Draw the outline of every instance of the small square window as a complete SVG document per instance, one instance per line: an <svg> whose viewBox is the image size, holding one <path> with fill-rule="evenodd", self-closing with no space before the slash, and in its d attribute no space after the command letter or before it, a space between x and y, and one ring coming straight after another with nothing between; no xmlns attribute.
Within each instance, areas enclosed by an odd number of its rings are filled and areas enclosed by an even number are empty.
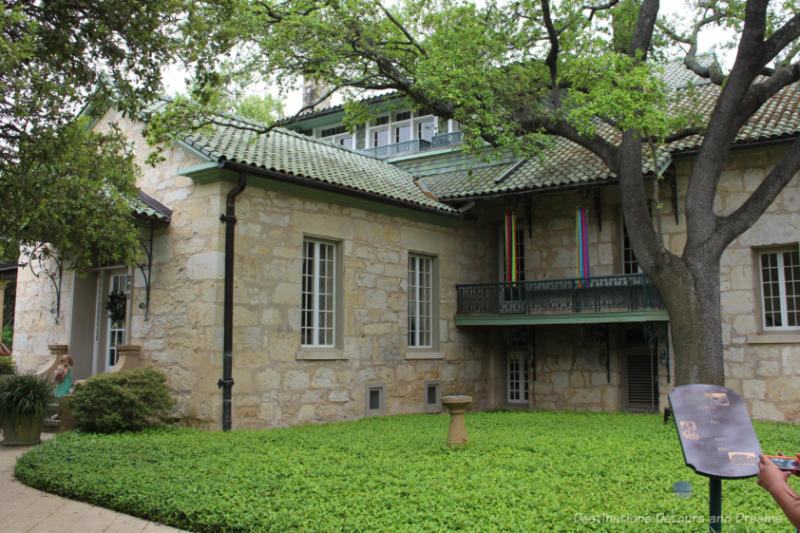
<svg viewBox="0 0 800 533"><path fill-rule="evenodd" d="M385 412L385 384L367 384L366 389L366 416L372 416L383 415Z"/></svg>
<svg viewBox="0 0 800 533"><path fill-rule="evenodd" d="M441 384L437 381L424 381L425 399L425 412L441 412Z"/></svg>

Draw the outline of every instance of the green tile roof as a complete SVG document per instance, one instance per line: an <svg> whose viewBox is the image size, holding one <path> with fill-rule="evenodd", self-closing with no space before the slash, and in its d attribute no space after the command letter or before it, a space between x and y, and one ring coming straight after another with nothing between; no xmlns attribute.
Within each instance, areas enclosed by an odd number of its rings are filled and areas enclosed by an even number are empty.
<svg viewBox="0 0 800 533"><path fill-rule="evenodd" d="M515 168L516 163L510 163L427 176L420 180L432 193L442 200L455 200L490 195L505 194L528 191L569 187L607 182L616 179L600 158L588 150L570 141L560 137L553 137L553 144L542 153L542 157L524 161ZM642 155L643 173L654 173L654 167L649 148L644 148ZM669 162L669 153L663 149L656 153L656 169L660 170Z"/></svg>
<svg viewBox="0 0 800 533"><path fill-rule="evenodd" d="M554 137L552 146L544 150L540 158L528 160L505 176L510 167L509 164L443 173L424 177L420 181L438 198L445 201L492 195L604 183L616 178L600 159L588 150L564 138ZM761 141L793 137L800 135L800 83L795 83L783 89L766 103L741 129L734 142L740 145ZM694 135L657 148L655 163L648 147L643 148L642 159L642 169L644 173L652 173L665 167L671 160L672 156L699 148L702 139L702 135ZM707 120L720 93L719 86L706 83L695 87L698 93L694 100L685 102ZM691 78L672 73L669 82L674 85L684 84Z"/></svg>
<svg viewBox="0 0 800 533"><path fill-rule="evenodd" d="M140 191L137 198L131 204L133 214L136 218L165 223L169 223L171 220L172 210L162 204L144 192Z"/></svg>
<svg viewBox="0 0 800 533"><path fill-rule="evenodd" d="M395 166L373 157L362 154L282 128L275 128L265 135L256 130L266 129L265 125L235 117L217 117L212 134L189 134L183 141L213 161L228 161L308 180L310 186L315 182L327 183L345 191L352 190L374 195L378 200L385 199L446 213L455 214L456 210L425 194L416 184L411 174Z"/></svg>
<svg viewBox="0 0 800 533"><path fill-rule="evenodd" d="M430 175L419 178L419 187L411 173L384 161L282 128L275 128L265 135L258 132L266 129L265 125L237 117L216 117L213 133L188 135L183 141L213 161L229 161L306 180L311 186L316 182L330 185L343 191L358 191L375 197L415 207L453 214L456 210L441 202L503 194L607 183L616 178L599 158L583 147L559 137L554 137L552 145L543 152L541 157L521 162L508 162ZM764 105L741 130L735 141L740 144L796 136L800 131L800 84L795 83L781 91ZM683 92L689 84L697 91L697 96L682 103L708 118L720 93L720 88L699 78L680 64L675 63L665 66L664 77L670 87ZM699 134L657 148L655 160L647 147L642 150L642 169L644 173L653 173L669 164L673 155L697 149L703 139Z"/></svg>

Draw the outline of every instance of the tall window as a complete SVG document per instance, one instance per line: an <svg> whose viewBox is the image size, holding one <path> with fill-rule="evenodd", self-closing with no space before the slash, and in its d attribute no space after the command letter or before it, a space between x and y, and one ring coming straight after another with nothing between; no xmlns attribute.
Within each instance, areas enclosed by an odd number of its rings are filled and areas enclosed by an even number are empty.
<svg viewBox="0 0 800 533"><path fill-rule="evenodd" d="M130 295L130 276L126 273L112 274L109 279L108 290L108 302L112 304L108 312L106 339L106 370L110 369L116 365L119 356L117 347L127 343L127 323L126 319L127 311L127 300Z"/></svg>
<svg viewBox="0 0 800 533"><path fill-rule="evenodd" d="M433 266L434 258L429 256L415 255L409 255L408 262L408 347L427 348L433 347Z"/></svg>
<svg viewBox="0 0 800 533"><path fill-rule="evenodd" d="M632 248L630 240L625 226L623 223L623 245L622 249L623 255L623 274L633 274L642 273Z"/></svg>
<svg viewBox="0 0 800 533"><path fill-rule="evenodd" d="M800 329L800 252L795 248L794 250L776 251L766 252L759 254L763 318L763 328L768 329Z"/></svg>
<svg viewBox="0 0 800 533"><path fill-rule="evenodd" d="M509 356L508 360L507 375L507 386L508 394L507 399L509 403L526 403L529 401L528 364L527 359L523 356Z"/></svg>
<svg viewBox="0 0 800 533"><path fill-rule="evenodd" d="M336 274L336 245L329 242L311 239L304 239L303 246L301 343L305 346L319 346L332 347L335 343L335 327L336 319L335 314Z"/></svg>

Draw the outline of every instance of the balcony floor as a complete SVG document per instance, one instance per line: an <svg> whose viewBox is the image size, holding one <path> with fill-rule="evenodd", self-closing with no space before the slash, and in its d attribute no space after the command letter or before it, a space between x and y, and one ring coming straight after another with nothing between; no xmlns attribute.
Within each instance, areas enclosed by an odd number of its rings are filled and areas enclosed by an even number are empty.
<svg viewBox="0 0 800 533"><path fill-rule="evenodd" d="M478 314L472 314L456 315L454 319L456 326L496 326L586 324L661 322L669 321L668 311L657 309L646 309L642 310L610 311L606 312L560 313L514 314L507 313L482 315Z"/></svg>

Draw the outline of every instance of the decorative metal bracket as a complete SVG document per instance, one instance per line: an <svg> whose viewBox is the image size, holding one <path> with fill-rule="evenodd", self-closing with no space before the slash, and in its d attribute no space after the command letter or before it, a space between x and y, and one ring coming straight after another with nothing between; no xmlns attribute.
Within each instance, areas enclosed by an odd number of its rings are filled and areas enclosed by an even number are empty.
<svg viewBox="0 0 800 533"><path fill-rule="evenodd" d="M44 243L40 243L24 253L29 256L28 265L33 275L37 278L45 277L49 279L54 287L56 298L54 307L50 310L55 316L54 320L57 325L60 313L60 303L62 276L62 262L57 253L49 248Z"/></svg>
<svg viewBox="0 0 800 533"><path fill-rule="evenodd" d="M139 237L139 242L145 254L146 262L142 263L138 262L136 264L142 275L145 285L145 301L139 303L139 308L144 310L144 321L148 320L150 297L150 288L152 268L153 245L154 229L154 223L149 223L149 236L146 238Z"/></svg>
<svg viewBox="0 0 800 533"><path fill-rule="evenodd" d="M532 201L530 197L526 197L526 207L528 222L529 238L532 239L533 237L533 218Z"/></svg>
<svg viewBox="0 0 800 533"><path fill-rule="evenodd" d="M667 368L667 383L670 383L671 378L671 374L669 356L669 340L668 323L664 322L658 323L648 323L644 324L643 331L645 339L652 353L657 354L659 363Z"/></svg>
<svg viewBox="0 0 800 533"><path fill-rule="evenodd" d="M582 326L580 332L582 344L587 348L593 348L597 349L598 357L598 363L606 365L607 377L607 382L611 383L610 347L609 345L610 341L609 328L608 324L603 325L587 326Z"/></svg>
<svg viewBox="0 0 800 533"><path fill-rule="evenodd" d="M672 202L676 225L679 224L678 199L676 171L672 167L669 174L667 179L671 189L671 200Z"/></svg>
<svg viewBox="0 0 800 533"><path fill-rule="evenodd" d="M598 227L598 233L602 232L602 202L601 193L600 189L595 189L594 193L595 207L597 219Z"/></svg>

